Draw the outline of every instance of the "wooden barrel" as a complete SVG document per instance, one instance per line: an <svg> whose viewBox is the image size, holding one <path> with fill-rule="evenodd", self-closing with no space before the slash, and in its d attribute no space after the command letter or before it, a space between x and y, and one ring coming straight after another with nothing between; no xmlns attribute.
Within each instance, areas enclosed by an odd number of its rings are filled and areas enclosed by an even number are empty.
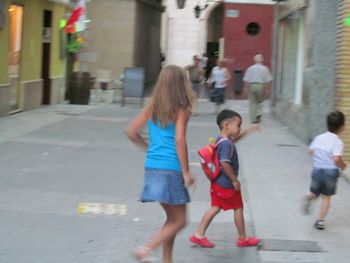
<svg viewBox="0 0 350 263"><path fill-rule="evenodd" d="M89 103L90 96L91 82L91 76L89 72L72 72L69 79L69 84L68 88L69 100L71 104L81 104L85 105Z"/></svg>

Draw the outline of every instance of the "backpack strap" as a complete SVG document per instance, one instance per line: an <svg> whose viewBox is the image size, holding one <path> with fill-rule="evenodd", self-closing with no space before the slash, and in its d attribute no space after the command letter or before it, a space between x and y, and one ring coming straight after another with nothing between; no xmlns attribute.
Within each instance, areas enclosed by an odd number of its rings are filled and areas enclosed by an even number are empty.
<svg viewBox="0 0 350 263"><path fill-rule="evenodd" d="M216 149L220 143L226 140L230 140L224 137L222 137L215 145ZM231 144L230 155L232 159L233 156L233 148Z"/></svg>
<svg viewBox="0 0 350 263"><path fill-rule="evenodd" d="M215 142L215 147L219 147L217 146L222 142L229 139L226 139L228 138L222 137L216 144Z"/></svg>

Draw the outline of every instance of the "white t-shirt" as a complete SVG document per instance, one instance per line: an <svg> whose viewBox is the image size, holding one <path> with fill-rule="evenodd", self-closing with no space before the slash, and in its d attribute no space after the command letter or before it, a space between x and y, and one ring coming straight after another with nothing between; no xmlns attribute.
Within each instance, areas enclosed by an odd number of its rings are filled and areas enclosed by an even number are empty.
<svg viewBox="0 0 350 263"><path fill-rule="evenodd" d="M215 87L213 88L225 88L227 84L225 80L226 70L228 70L224 67L220 68L219 66L215 66L212 70L212 78L215 83Z"/></svg>
<svg viewBox="0 0 350 263"><path fill-rule="evenodd" d="M248 68L245 73L243 80L250 83L264 83L268 82L272 80L272 77L268 68L264 65L260 63L256 63Z"/></svg>
<svg viewBox="0 0 350 263"><path fill-rule="evenodd" d="M315 168L336 169L337 167L335 163L334 156L343 156L344 145L342 141L340 140L339 136L334 133L326 132L317 136L316 136L312 142L309 147L313 150L313 157L312 155L314 166Z"/></svg>

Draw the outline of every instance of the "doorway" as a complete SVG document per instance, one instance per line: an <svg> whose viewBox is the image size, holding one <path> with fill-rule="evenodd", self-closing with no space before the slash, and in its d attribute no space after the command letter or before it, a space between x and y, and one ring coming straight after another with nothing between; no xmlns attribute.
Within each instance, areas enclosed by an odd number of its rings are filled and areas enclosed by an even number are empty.
<svg viewBox="0 0 350 263"><path fill-rule="evenodd" d="M15 111L19 109L19 99L20 77L20 63L21 57L20 59L22 44L22 30L23 24L22 26L23 16L23 7L18 5L10 5L8 10L9 14L10 41L9 46L9 70L8 75L9 73L10 89L10 110Z"/></svg>
<svg viewBox="0 0 350 263"><path fill-rule="evenodd" d="M50 104L51 91L50 68L50 60L51 46L52 24L52 11L47 10L43 10L43 22L42 49L42 68L41 77L43 81L43 95L42 104L46 105Z"/></svg>
<svg viewBox="0 0 350 263"><path fill-rule="evenodd" d="M212 68L216 66L216 62L220 55L224 55L224 51L222 46L220 46L220 39L223 39L224 33L224 4L218 2L210 12L207 21L207 32L206 47L206 51L208 58L208 63L207 70L206 74L209 75Z"/></svg>

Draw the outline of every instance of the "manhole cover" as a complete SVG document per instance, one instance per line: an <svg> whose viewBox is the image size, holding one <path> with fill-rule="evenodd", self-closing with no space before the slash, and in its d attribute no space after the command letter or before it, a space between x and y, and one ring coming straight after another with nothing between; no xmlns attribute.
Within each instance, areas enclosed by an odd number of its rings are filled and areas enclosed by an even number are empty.
<svg viewBox="0 0 350 263"><path fill-rule="evenodd" d="M260 244L258 248L259 250L270 251L281 251L302 252L323 252L322 248L314 241L308 241L292 240L288 240L266 239L262 239Z"/></svg>

